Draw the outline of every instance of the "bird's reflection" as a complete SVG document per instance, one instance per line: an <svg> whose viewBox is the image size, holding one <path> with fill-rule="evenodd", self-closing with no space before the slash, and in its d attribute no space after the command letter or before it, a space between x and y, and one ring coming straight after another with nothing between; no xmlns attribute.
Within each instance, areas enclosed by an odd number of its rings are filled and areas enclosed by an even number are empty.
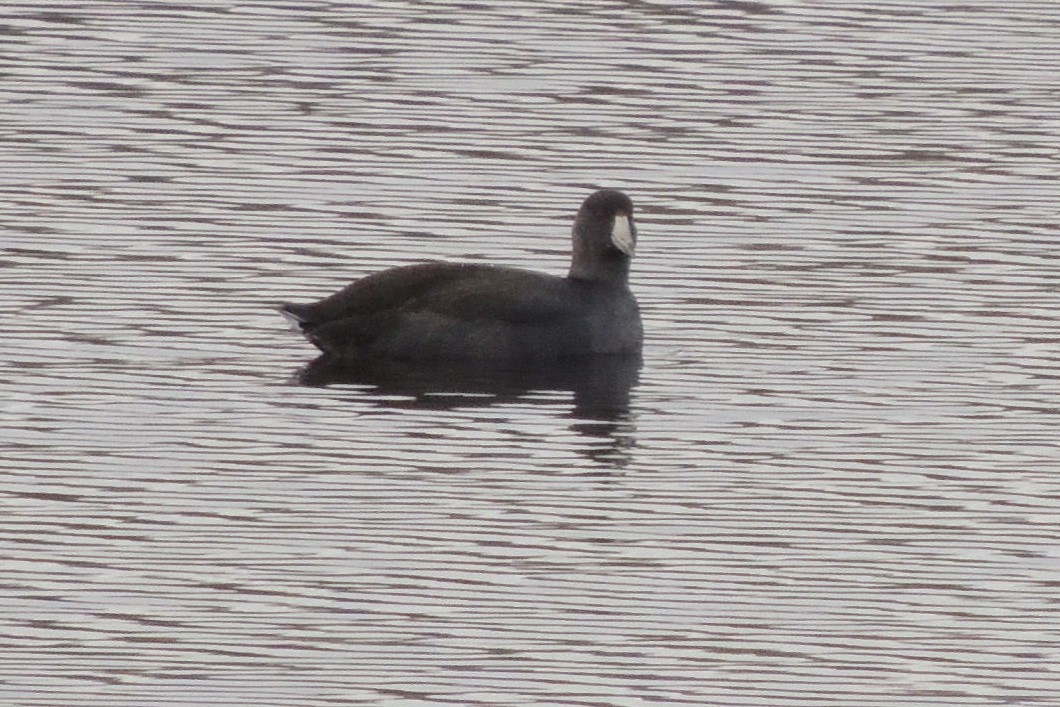
<svg viewBox="0 0 1060 707"><path fill-rule="evenodd" d="M524 363L517 366L477 362L420 363L396 361L359 362L354 365L323 355L296 373L296 380L302 385L319 387L337 384L369 386L379 405L425 409L446 409L489 406L512 402L553 402L530 394L543 391L568 391L573 392L572 429L596 443L586 445L585 454L594 460L612 466L624 466L628 459L634 438L630 407L631 391L638 381L642 362L639 356L592 356L559 361Z"/></svg>

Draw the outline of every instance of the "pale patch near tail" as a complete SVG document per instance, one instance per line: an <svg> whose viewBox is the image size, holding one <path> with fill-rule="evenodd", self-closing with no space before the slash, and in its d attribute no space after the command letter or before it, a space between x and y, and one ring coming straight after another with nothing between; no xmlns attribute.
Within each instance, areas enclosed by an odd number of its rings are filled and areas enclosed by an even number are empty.
<svg viewBox="0 0 1060 707"><path fill-rule="evenodd" d="M292 310L295 305L285 303L278 306L278 309L290 326L292 330L300 333L304 333L303 326L305 320Z"/></svg>

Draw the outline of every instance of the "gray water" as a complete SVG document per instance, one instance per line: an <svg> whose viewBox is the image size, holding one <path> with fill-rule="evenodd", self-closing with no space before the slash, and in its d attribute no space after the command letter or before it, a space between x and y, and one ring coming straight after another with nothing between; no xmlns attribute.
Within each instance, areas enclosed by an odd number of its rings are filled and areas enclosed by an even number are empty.
<svg viewBox="0 0 1060 707"><path fill-rule="evenodd" d="M7 2L0 18L0 385L0 558L0 703L13 706L122 705L1060 705L1060 274L1057 224L1060 118L1060 5L1052 1L769 0L455 3L409 2L38 2ZM300 385L295 378L314 353L271 309L276 301L314 299L381 267L438 258L565 272L570 221L581 199L596 186L621 187L637 202L640 243L632 279L647 329L642 368L513 381L447 381L420 389L403 380Z"/></svg>

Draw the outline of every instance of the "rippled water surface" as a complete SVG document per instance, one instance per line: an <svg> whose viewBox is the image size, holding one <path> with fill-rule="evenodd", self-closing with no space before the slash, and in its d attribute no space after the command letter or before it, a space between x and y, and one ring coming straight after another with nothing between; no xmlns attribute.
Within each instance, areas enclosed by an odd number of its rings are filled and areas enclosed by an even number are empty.
<svg viewBox="0 0 1060 707"><path fill-rule="evenodd" d="M0 703L19 706L443 704L472 705L1060 705L1060 247L1057 230L1060 121L1060 6L1053 1L965 2L770 0L455 3L431 2L15 2L0 14L0 287L5 326L1 341ZM633 278L647 330L644 365L490 378L293 381L314 350L286 328L273 303L316 298L382 266L439 258L565 271L570 220L582 198L597 185L624 188L638 204L640 240Z"/></svg>

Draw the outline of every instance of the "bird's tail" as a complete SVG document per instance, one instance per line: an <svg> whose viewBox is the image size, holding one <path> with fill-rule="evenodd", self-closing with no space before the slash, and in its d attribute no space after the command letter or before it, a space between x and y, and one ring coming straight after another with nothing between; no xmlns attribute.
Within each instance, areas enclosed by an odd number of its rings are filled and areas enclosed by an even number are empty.
<svg viewBox="0 0 1060 707"><path fill-rule="evenodd" d="M293 329L300 332L304 332L312 323L309 318L305 305L300 305L289 303L282 303L277 307L280 312L291 325Z"/></svg>

